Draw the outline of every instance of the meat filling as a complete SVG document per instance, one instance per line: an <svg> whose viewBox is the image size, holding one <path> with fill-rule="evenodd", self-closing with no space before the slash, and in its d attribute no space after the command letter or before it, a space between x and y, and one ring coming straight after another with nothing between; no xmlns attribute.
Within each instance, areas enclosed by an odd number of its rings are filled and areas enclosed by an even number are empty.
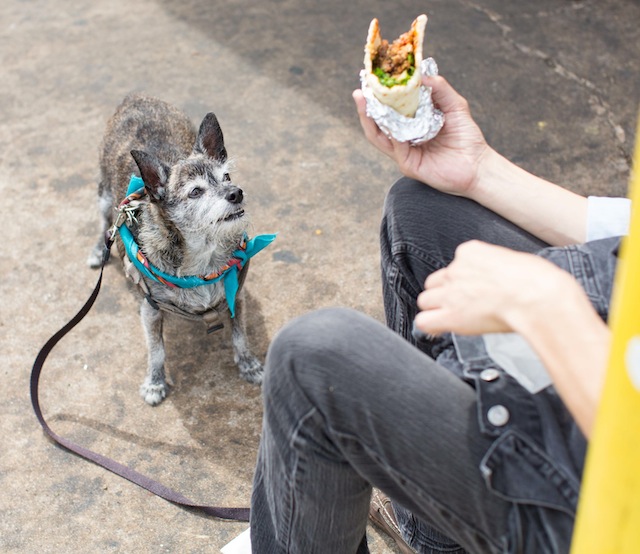
<svg viewBox="0 0 640 554"><path fill-rule="evenodd" d="M399 37L390 45L387 40L382 40L380 46L372 64L374 69L379 68L383 72L392 78L396 78L402 75L406 70L408 74L413 74L415 60L413 53L413 32L410 31L403 34Z"/></svg>

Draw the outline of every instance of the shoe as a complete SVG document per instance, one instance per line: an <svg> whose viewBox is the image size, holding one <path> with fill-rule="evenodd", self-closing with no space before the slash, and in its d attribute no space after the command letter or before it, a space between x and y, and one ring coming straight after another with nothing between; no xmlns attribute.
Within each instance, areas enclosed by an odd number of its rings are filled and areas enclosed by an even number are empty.
<svg viewBox="0 0 640 554"><path fill-rule="evenodd" d="M391 500L378 489L373 489L369 512L369 519L379 528L393 538L401 553L404 554L416 554L416 552L403 538L392 507Z"/></svg>

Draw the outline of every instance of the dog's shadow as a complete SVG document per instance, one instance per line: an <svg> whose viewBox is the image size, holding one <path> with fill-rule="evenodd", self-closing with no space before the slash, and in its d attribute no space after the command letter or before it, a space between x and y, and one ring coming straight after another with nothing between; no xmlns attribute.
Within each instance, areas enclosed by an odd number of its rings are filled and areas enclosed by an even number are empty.
<svg viewBox="0 0 640 554"><path fill-rule="evenodd" d="M193 439L205 449L216 449L215 458L219 458L221 450L233 465L253 468L259 437L262 415L261 388L257 385L248 383L241 378L233 359L230 324L221 330L208 335L204 324L172 316L165 319L166 367L170 387L165 402L170 402L179 412L182 423ZM245 310L247 339L254 354L264 362L269 342L258 299L245 289ZM240 463L247 456L249 464Z"/></svg>

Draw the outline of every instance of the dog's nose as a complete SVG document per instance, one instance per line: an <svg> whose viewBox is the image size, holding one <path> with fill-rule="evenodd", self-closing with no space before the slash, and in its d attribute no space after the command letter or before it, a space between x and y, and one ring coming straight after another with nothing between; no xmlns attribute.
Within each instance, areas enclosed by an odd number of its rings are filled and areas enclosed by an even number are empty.
<svg viewBox="0 0 640 554"><path fill-rule="evenodd" d="M242 202L243 198L243 190L237 187L233 186L227 190L225 197L227 201L233 204L238 204Z"/></svg>

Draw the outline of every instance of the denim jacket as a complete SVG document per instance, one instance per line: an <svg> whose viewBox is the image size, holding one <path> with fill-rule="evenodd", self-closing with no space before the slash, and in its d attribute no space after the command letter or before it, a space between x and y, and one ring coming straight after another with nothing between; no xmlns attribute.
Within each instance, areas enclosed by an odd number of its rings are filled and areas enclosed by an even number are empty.
<svg viewBox="0 0 640 554"><path fill-rule="evenodd" d="M437 360L471 384L477 392L480 429L483 434L494 439L479 468L488 488L495 494L512 502L506 552L556 553L569 551L587 443L585 438L562 402L540 363L534 360L525 372L518 370L518 358L514 358L515 364L498 363L499 357L490 353L488 337L471 337L452 335L453 348L444 349ZM599 315L606 320L608 313L620 238L609 238L574 246L546 248L538 254L572 274L581 284Z"/></svg>

